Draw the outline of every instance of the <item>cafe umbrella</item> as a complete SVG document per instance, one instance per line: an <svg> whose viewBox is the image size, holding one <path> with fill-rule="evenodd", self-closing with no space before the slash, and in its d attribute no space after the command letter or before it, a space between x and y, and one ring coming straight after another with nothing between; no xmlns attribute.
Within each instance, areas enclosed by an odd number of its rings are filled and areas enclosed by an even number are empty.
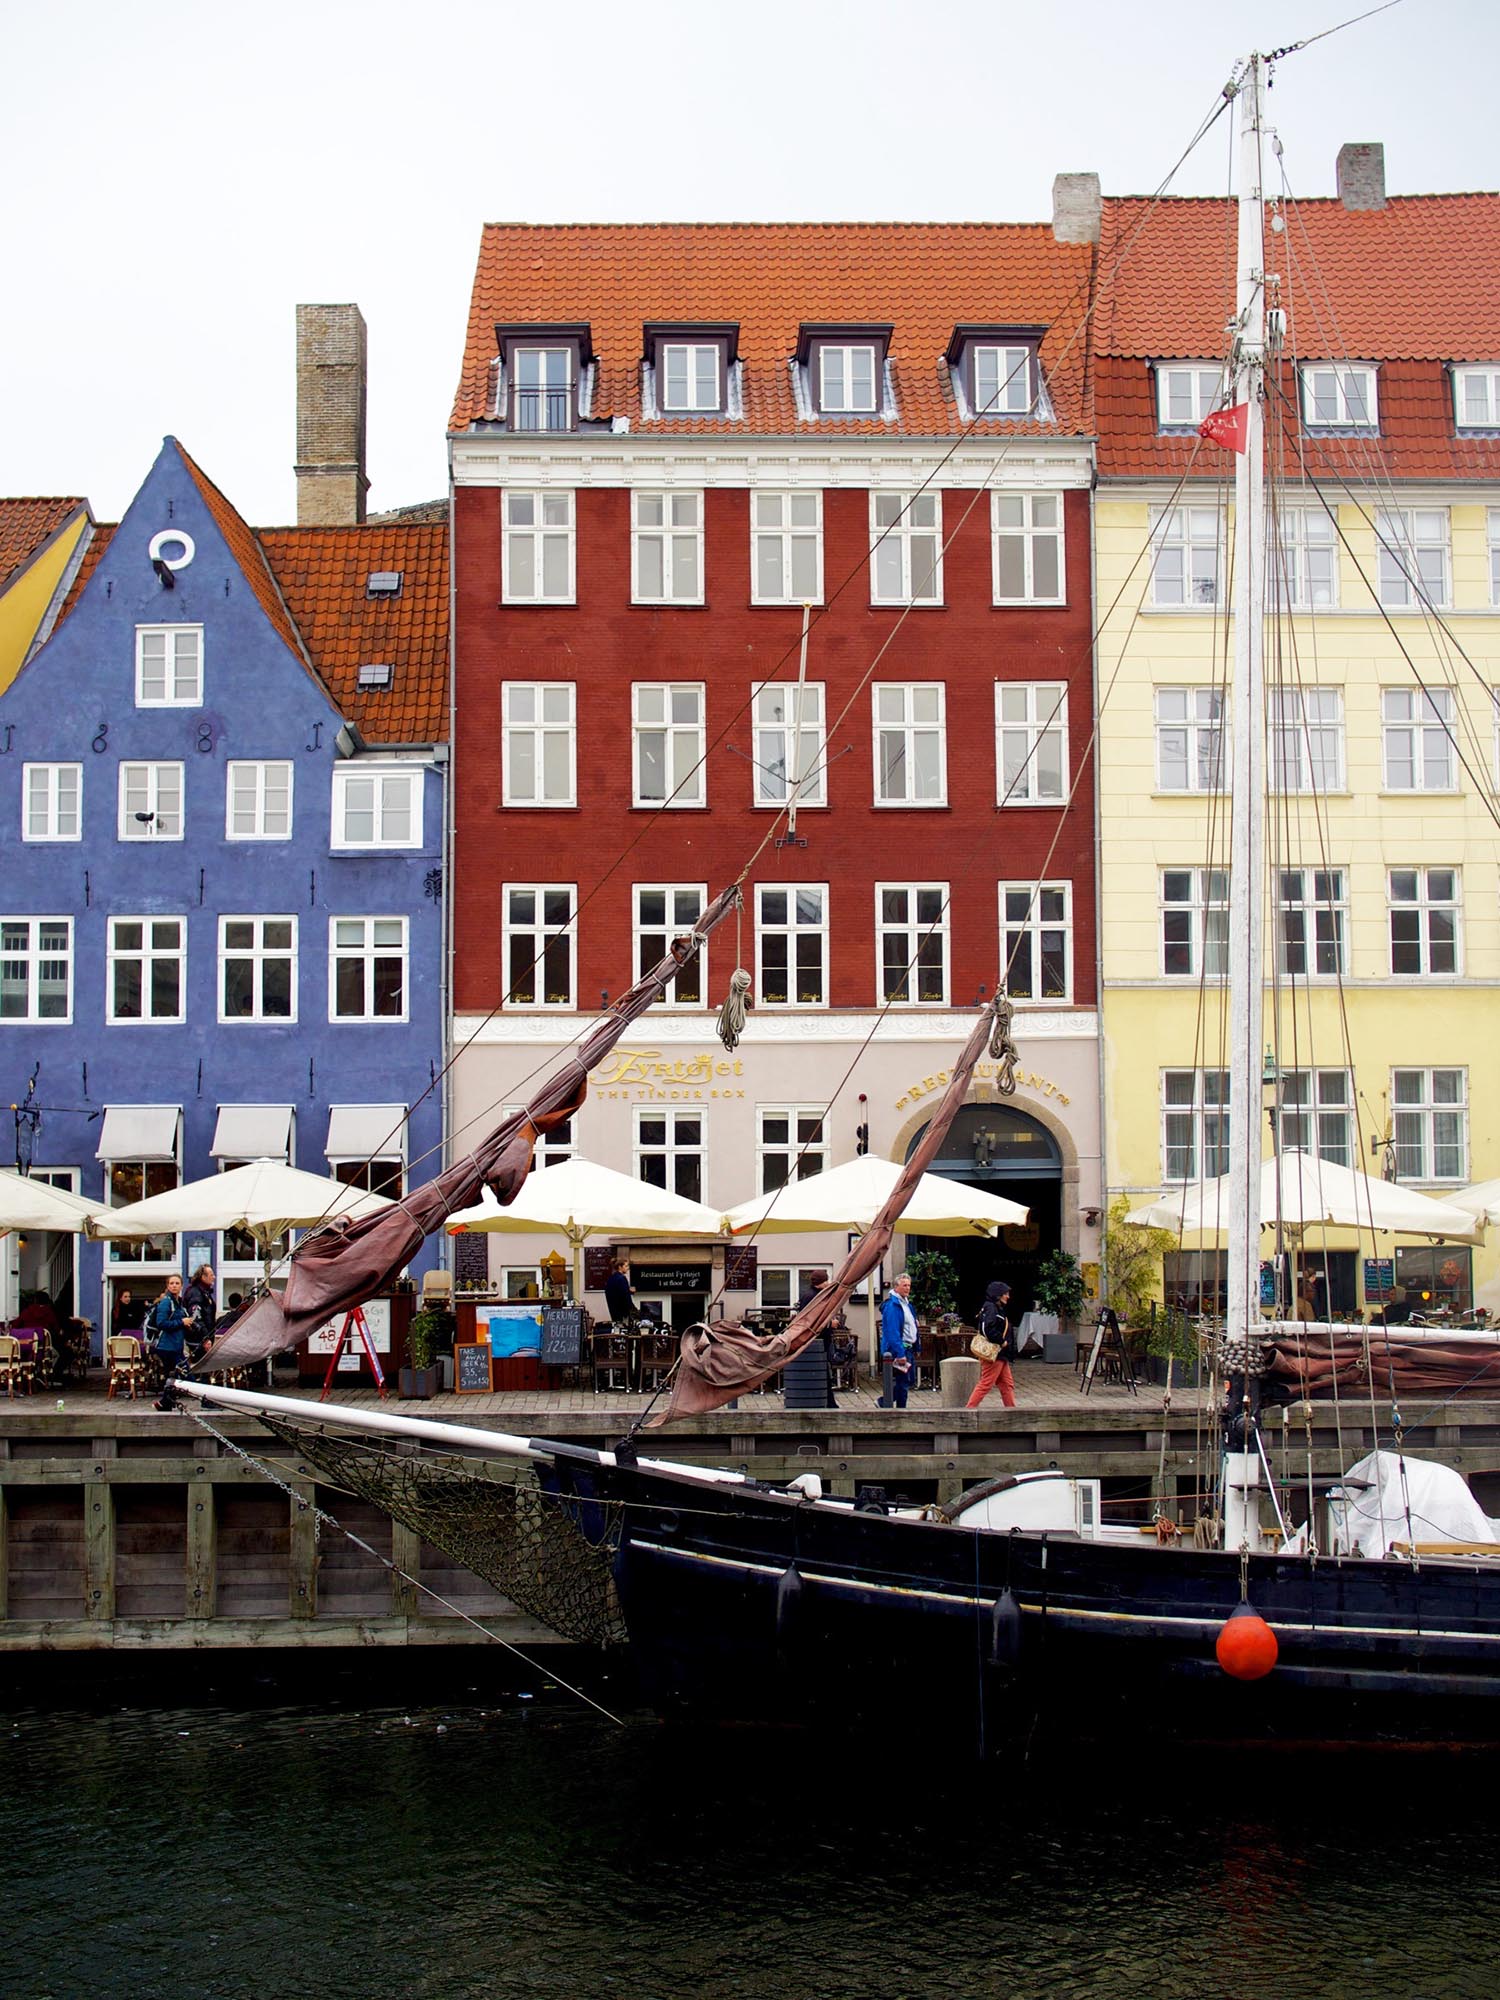
<svg viewBox="0 0 1500 2000"><path fill-rule="evenodd" d="M1483 1240L1483 1221L1457 1199L1437 1200L1396 1183L1376 1178L1297 1149L1287 1149L1279 1156L1263 1160L1258 1186L1257 1219L1262 1230L1280 1224L1292 1232L1319 1224L1373 1232L1475 1243ZM1227 1177L1165 1190L1126 1214L1123 1221L1187 1235L1217 1236L1229 1231L1230 1181Z"/></svg>
<svg viewBox="0 0 1500 2000"><path fill-rule="evenodd" d="M579 1156L529 1174L512 1201L502 1206L487 1195L480 1203L452 1214L446 1225L449 1233L488 1232L527 1234L553 1232L565 1237L573 1252L573 1297L581 1297L581 1250L588 1237L599 1235L628 1240L660 1238L717 1239L725 1233L722 1215L699 1203Z"/></svg>
<svg viewBox="0 0 1500 2000"><path fill-rule="evenodd" d="M98 1210L99 1204L46 1182L8 1171L0 1171L0 1234L22 1230L79 1234L83 1232L88 1218Z"/></svg>

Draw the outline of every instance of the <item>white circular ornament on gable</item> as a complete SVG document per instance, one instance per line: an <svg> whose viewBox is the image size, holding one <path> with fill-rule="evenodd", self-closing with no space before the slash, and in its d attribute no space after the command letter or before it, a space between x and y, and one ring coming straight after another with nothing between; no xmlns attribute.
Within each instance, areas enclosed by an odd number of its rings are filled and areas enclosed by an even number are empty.
<svg viewBox="0 0 1500 2000"><path fill-rule="evenodd" d="M193 561L195 554L195 544L191 536L181 530L160 530L151 540L148 551L149 558L153 563L161 560L169 570L176 571L183 569Z"/></svg>

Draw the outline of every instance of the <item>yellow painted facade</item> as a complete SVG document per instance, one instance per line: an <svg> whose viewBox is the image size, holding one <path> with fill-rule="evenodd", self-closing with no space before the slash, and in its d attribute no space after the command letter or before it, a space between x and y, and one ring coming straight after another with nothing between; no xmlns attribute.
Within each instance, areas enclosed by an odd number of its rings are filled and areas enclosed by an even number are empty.
<svg viewBox="0 0 1500 2000"><path fill-rule="evenodd" d="M23 663L57 589L65 574L89 522L82 511L11 580L9 587L0 592L0 693L9 686Z"/></svg>
<svg viewBox="0 0 1500 2000"><path fill-rule="evenodd" d="M1318 702L1341 719L1326 742L1340 765L1326 791L1275 792L1267 819L1268 874L1300 871L1311 895L1341 889L1345 974L1268 983L1263 1044L1276 1048L1282 1070L1299 1072L1287 1091L1326 1090L1329 1134L1345 1131L1349 1163L1380 1173L1394 1087L1422 1100L1397 1109L1401 1179L1431 1193L1500 1174L1500 1063L1492 1058L1500 1022L1500 857L1495 686L1500 686L1500 613L1492 603L1499 518L1468 488L1460 505L1429 489L1398 497L1401 507L1438 507L1449 522L1450 606L1440 625L1419 610L1390 609L1388 624L1369 593L1379 574L1374 524L1353 503L1341 507L1337 606L1287 616L1267 630L1266 683L1324 691ZM1164 785L1158 747L1157 690L1225 684L1233 640L1221 610L1155 608L1149 544L1154 512L1169 496L1143 485L1098 491L1095 518L1099 614L1101 954L1106 1186L1133 1196L1187 1175L1182 1143L1193 1113L1173 1119L1178 1152L1166 1158L1167 1074L1217 1069L1223 1062L1223 997L1217 977L1205 976L1201 932L1190 970L1165 971L1164 922L1182 928L1182 872L1226 866L1227 796ZM1414 692L1418 678L1452 702L1451 784L1423 791L1391 784L1386 691ZM1392 973L1392 874L1399 897L1413 885L1439 907L1397 916L1443 930L1445 889L1457 888L1458 970ZM1475 1300L1500 1306L1500 1241L1472 1253ZM1390 1256L1390 1248L1329 1231L1328 1243L1366 1255ZM1283 918L1267 893L1267 968L1276 957ZM1263 1150L1269 1152L1274 1088L1263 1094ZM1352 1074L1353 1102L1340 1108L1338 1073ZM1198 1152L1191 1177L1217 1165ZM1192 881L1187 902L1201 904L1203 883ZM1214 507L1216 488L1188 500Z"/></svg>

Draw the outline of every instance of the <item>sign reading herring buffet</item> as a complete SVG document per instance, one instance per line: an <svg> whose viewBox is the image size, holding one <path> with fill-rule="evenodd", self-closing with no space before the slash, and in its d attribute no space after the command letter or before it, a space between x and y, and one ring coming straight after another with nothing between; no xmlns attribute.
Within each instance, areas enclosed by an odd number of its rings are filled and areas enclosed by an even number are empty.
<svg viewBox="0 0 1500 2000"><path fill-rule="evenodd" d="M593 1072L594 1094L601 1098L633 1098L638 1101L702 1101L745 1097L744 1089L724 1080L743 1077L742 1059L722 1059L709 1050L668 1058L659 1049L618 1049Z"/></svg>

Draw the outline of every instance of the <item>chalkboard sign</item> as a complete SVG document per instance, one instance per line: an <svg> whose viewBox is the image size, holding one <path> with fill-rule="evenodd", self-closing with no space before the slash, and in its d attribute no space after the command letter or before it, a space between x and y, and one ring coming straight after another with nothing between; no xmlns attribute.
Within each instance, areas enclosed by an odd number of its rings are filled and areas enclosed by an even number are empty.
<svg viewBox="0 0 1500 2000"><path fill-rule="evenodd" d="M756 1292L758 1285L758 1245L729 1245L725 1252L725 1290Z"/></svg>
<svg viewBox="0 0 1500 2000"><path fill-rule="evenodd" d="M559 1367L576 1367L582 1364L586 1315L580 1308L552 1309L543 1314L541 1358L543 1365Z"/></svg>
<svg viewBox="0 0 1500 2000"><path fill-rule="evenodd" d="M464 1231L451 1238L455 1283L460 1287L481 1288L488 1282L489 1268L489 1238L487 1233Z"/></svg>
<svg viewBox="0 0 1500 2000"><path fill-rule="evenodd" d="M584 1285L587 1290L602 1291L609 1276L615 1266L616 1253L610 1246L584 1246Z"/></svg>
<svg viewBox="0 0 1500 2000"><path fill-rule="evenodd" d="M1365 1258L1364 1263L1364 1288L1367 1300L1376 1301L1388 1300L1394 1296L1394 1259Z"/></svg>
<svg viewBox="0 0 1500 2000"><path fill-rule="evenodd" d="M491 1353L487 1342L458 1344L454 1347L455 1375L455 1388L457 1393L489 1393L492 1385L491 1372Z"/></svg>

